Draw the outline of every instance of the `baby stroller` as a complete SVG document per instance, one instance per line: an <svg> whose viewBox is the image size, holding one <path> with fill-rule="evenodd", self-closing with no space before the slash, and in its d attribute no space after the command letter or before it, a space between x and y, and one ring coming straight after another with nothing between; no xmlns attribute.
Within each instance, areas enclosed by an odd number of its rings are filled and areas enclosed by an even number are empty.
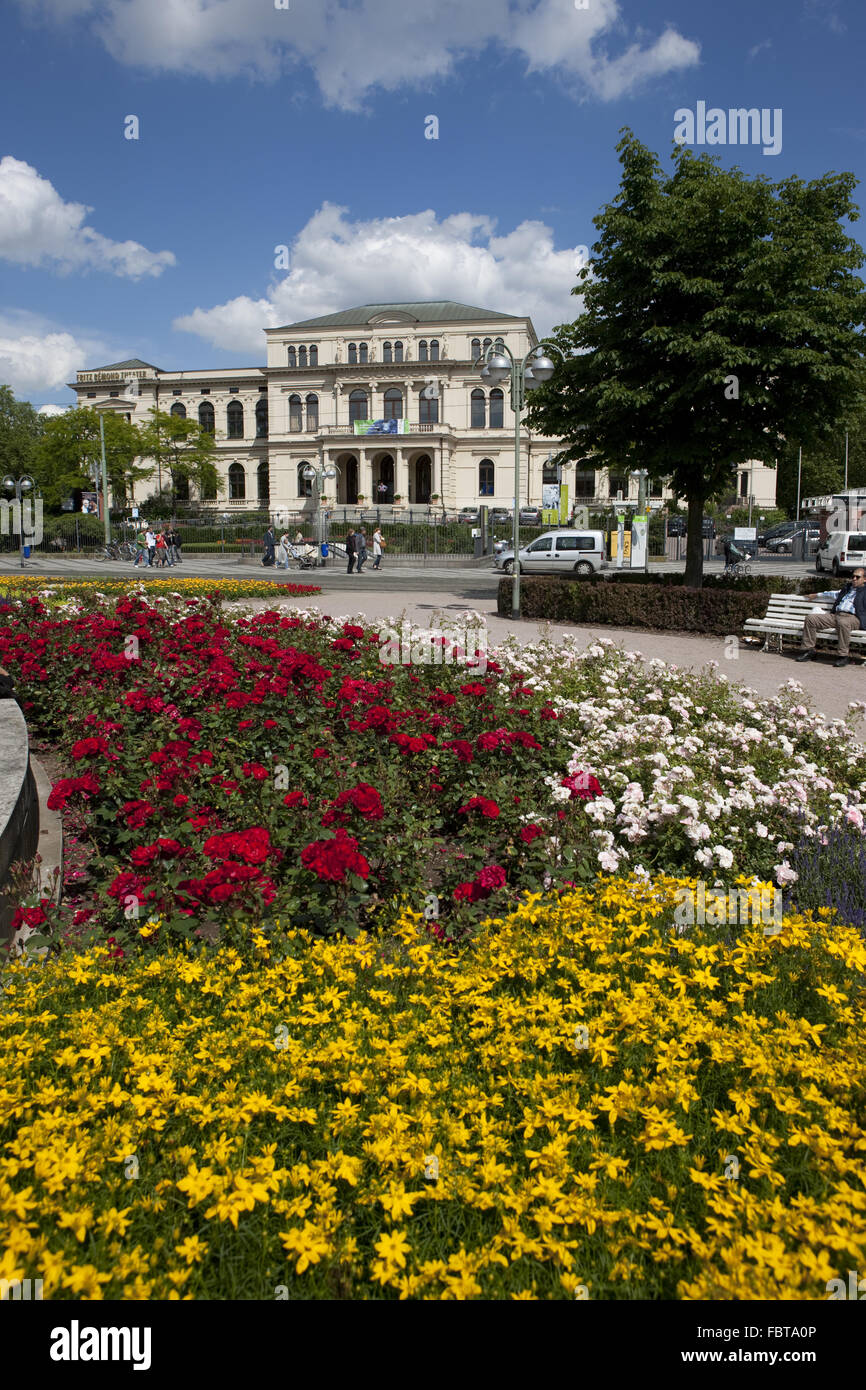
<svg viewBox="0 0 866 1390"><path fill-rule="evenodd" d="M291 558L301 570L307 570L315 567L315 561L316 555L315 548L311 545L306 545L302 547L291 544L288 548L289 554Z"/></svg>

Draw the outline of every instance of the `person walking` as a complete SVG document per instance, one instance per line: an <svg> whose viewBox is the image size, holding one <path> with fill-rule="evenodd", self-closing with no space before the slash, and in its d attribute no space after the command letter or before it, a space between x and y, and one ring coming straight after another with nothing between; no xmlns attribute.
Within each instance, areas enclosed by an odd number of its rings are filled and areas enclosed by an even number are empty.
<svg viewBox="0 0 866 1390"><path fill-rule="evenodd" d="M179 562L178 539L173 523L165 534L168 556L167 556L169 565L173 566Z"/></svg>
<svg viewBox="0 0 866 1390"><path fill-rule="evenodd" d="M373 570L377 572L380 568L383 551L386 547L386 543L380 528L378 524L373 534L373 553L374 557Z"/></svg>
<svg viewBox="0 0 866 1390"><path fill-rule="evenodd" d="M143 529L137 533L136 538L137 553L133 563L136 568L140 561L146 562L148 551L148 545L146 531Z"/></svg>
<svg viewBox="0 0 866 1390"><path fill-rule="evenodd" d="M289 533L284 532L281 537L277 554L276 567L288 570L291 556Z"/></svg>
<svg viewBox="0 0 866 1390"><path fill-rule="evenodd" d="M146 540L148 560L147 559L148 567L152 567L156 550L156 535L152 528L148 527L146 534Z"/></svg>
<svg viewBox="0 0 866 1390"><path fill-rule="evenodd" d="M272 525L267 528L263 539L264 551L262 564L267 567L275 564L275 547L276 543L275 532Z"/></svg>
<svg viewBox="0 0 866 1390"><path fill-rule="evenodd" d="M351 574L355 565L356 553L356 541L354 529L350 528L347 534L345 545L348 559L347 573Z"/></svg>
<svg viewBox="0 0 866 1390"><path fill-rule="evenodd" d="M848 666L851 632L866 628L866 570L858 567L853 574L853 583L847 584L837 597L830 612L809 615L804 619L802 644L804 649L795 660L802 662L813 659L815 654L817 632L828 627L835 628L838 640L838 655L834 667ZM807 595L808 598L816 598L820 595Z"/></svg>
<svg viewBox="0 0 866 1390"><path fill-rule="evenodd" d="M155 559L159 567L166 568L168 549L164 532L160 530L156 536L156 552Z"/></svg>
<svg viewBox="0 0 866 1390"><path fill-rule="evenodd" d="M366 534L363 528L361 528L358 541L358 560L356 573L360 574L364 565L368 558Z"/></svg>

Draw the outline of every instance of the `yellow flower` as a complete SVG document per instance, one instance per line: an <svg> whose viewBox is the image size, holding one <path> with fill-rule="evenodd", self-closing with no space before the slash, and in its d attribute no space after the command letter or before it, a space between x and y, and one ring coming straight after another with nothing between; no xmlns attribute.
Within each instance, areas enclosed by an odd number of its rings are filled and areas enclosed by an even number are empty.
<svg viewBox="0 0 866 1390"><path fill-rule="evenodd" d="M175 1246L175 1251L188 1263L201 1262L208 1250L209 1246L196 1235L192 1235L179 1244Z"/></svg>

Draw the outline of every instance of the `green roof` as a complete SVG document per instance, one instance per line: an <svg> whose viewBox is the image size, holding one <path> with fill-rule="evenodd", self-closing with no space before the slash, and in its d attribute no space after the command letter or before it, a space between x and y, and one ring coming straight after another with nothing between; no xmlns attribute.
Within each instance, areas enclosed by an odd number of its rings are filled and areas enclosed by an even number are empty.
<svg viewBox="0 0 866 1390"><path fill-rule="evenodd" d="M404 302L369 304L327 315L283 326L283 330L338 327L345 326L359 327L369 325L377 317L392 312L406 316L409 321L422 322L456 322L483 319L515 321L517 316L471 306L453 301L427 301L423 302Z"/></svg>
<svg viewBox="0 0 866 1390"><path fill-rule="evenodd" d="M145 362L140 359L131 359L124 361L97 368L85 369L89 371L98 371L102 372L114 370L119 372L127 370L142 369L150 369L156 371L160 370L153 365Z"/></svg>

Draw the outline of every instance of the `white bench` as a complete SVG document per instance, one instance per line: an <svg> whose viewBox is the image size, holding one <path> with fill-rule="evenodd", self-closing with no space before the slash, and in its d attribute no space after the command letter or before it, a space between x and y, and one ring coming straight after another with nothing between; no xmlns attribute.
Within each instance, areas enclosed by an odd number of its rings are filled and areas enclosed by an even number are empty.
<svg viewBox="0 0 866 1390"><path fill-rule="evenodd" d="M747 635L764 636L763 651L769 651L771 639L777 640L779 653L783 648L784 637L791 637L801 642L804 619L817 608L829 613L833 605L833 600L808 598L803 596L784 594L771 594L769 600L767 612L763 618L750 618L743 624ZM857 630L851 634L851 648L866 648L866 630ZM816 633L816 640L835 643L837 639L835 628L829 628Z"/></svg>

